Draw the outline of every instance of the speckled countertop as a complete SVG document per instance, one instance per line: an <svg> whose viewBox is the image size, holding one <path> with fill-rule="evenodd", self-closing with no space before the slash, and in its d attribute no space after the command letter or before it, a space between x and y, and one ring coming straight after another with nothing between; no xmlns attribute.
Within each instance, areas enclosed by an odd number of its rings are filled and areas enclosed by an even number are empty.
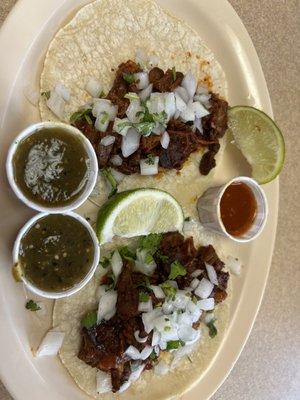
<svg viewBox="0 0 300 400"><path fill-rule="evenodd" d="M229 0L243 21L253 41L259 56L265 75L270 93L276 121L285 134L287 156L286 163L280 179L280 199L278 231L271 271L262 305L250 337L239 359L229 377L213 397L213 400L295 400L300 398L300 236L300 128L300 95L299 91L300 59L300 17L298 0ZM15 0L0 0L0 26L15 2ZM13 400L10 396L0 382L0 400Z"/></svg>

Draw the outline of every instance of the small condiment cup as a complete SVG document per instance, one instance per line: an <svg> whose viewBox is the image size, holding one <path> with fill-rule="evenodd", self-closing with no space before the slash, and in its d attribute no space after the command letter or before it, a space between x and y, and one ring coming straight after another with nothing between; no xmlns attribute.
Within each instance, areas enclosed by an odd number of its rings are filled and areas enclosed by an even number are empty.
<svg viewBox="0 0 300 400"><path fill-rule="evenodd" d="M39 296L46 298L53 299L57 299L70 296L74 294L84 287L90 280L93 276L98 265L100 260L100 248L97 237L93 229L89 223L82 217L78 214L73 212L66 212L60 214L67 215L74 218L82 224L88 231L92 239L94 246L94 258L90 268L85 277L81 281L77 283L71 288L64 291L59 291L55 292L49 291L45 291L39 288L32 283L27 280L25 276L22 276L21 279L29 291ZM15 266L19 261L19 253L21 241L23 237L30 228L36 224L36 222L50 214L51 213L39 213L29 220L27 222L21 229L18 234L14 244L13 253L13 261Z"/></svg>
<svg viewBox="0 0 300 400"><path fill-rule="evenodd" d="M243 243L253 240L261 233L265 225L268 213L268 207L266 197L263 190L255 180L245 176L241 176L233 179L224 185L210 188L198 199L197 207L199 215L200 222L205 226L216 233L231 239L236 242ZM251 190L255 198L257 205L257 210L255 219L249 230L240 236L234 236L228 233L221 219L220 203L223 195L228 186L236 182L240 182L246 184Z"/></svg>
<svg viewBox="0 0 300 400"><path fill-rule="evenodd" d="M79 207L85 202L91 193L97 181L98 167L97 157L93 148L93 147L87 138L76 128L68 124L57 122L46 121L34 124L29 126L18 135L14 140L9 149L6 164L6 170L9 183L14 192L19 199L29 207L41 212L56 213L70 211ZM83 143L89 159L89 178L81 195L72 202L63 206L52 207L39 204L26 197L15 181L13 166L13 158L19 144L26 138L45 128L47 129L56 128L62 129L69 134L77 136Z"/></svg>

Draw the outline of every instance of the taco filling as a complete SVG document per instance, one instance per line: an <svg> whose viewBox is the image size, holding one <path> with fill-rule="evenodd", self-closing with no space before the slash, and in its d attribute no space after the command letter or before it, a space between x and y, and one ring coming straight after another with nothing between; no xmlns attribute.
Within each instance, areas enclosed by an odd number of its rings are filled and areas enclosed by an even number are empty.
<svg viewBox="0 0 300 400"><path fill-rule="evenodd" d="M204 147L207 149L200 162L199 168L201 175L206 175L216 166L215 157L220 147L219 139L223 137L227 129L227 117L228 103L217 94L210 91L203 83L198 85L195 77L190 71L185 74L173 68L165 71L158 67L143 67L131 59L118 66L113 84L108 94L100 93L91 102L71 116L71 123L83 132L86 137L90 140L96 152L100 169L111 167L125 174L156 175L160 170L181 169L190 155ZM87 82L86 88L94 97L101 86L98 82L92 79Z"/></svg>
<svg viewBox="0 0 300 400"><path fill-rule="evenodd" d="M165 374L175 358L176 350L182 350L187 356L201 336L201 326L207 324L211 338L217 334L213 313L216 303L222 302L226 298L229 273L224 271L224 264L219 258L212 245L195 248L192 236L186 239L180 233L169 233L158 235L152 234L140 238L136 252L126 247L119 248L102 261L102 266L108 270L99 287L100 298L98 310L89 310L82 320L81 341L78 357L87 364L98 369L101 377L97 385L97 393L111 392L121 392L127 389L133 381L137 380L143 371L152 368L159 374Z"/></svg>

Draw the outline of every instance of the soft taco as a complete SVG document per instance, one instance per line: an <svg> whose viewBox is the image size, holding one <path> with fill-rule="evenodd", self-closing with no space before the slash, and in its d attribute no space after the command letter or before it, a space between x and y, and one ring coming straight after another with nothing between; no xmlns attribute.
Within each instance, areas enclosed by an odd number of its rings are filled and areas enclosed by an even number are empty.
<svg viewBox="0 0 300 400"><path fill-rule="evenodd" d="M211 52L192 28L163 10L152 0L97 0L81 9L71 21L56 34L47 53L41 78L42 99L40 103L40 112L43 120L63 120L77 126L91 141L97 154L101 172L97 187L91 201L101 206L112 189L120 191L140 187L155 187L171 193L181 204L186 216L197 218L195 201L210 184L224 147L223 138L227 125L226 81L223 71ZM192 223L192 228L183 235L176 233L153 236L131 241L130 248L120 249L117 241L102 248L103 261L92 282L76 295L56 302L52 322L66 334L60 358L76 382L86 393L99 399L117 398L147 400L167 399L182 394L198 381L215 354L224 334L228 317L227 273L214 248L214 237L208 238L206 231L199 237L199 224ZM143 324L143 315L154 311L165 325L152 327ZM185 320L185 332L178 333L179 324L175 316ZM134 298L134 313L128 317L125 312ZM111 307L102 314L101 298ZM150 250L145 243L154 241L157 245ZM112 188L107 188L107 177ZM114 343L105 343L105 337ZM169 312L162 311L169 306Z"/></svg>
<svg viewBox="0 0 300 400"><path fill-rule="evenodd" d="M98 155L100 167L109 178L115 189L118 183L118 191L139 187L156 187L167 191L176 197L188 215L196 217L195 200L209 186L215 170L214 166L220 162L224 145L223 136L227 127L227 90L224 72L212 53L205 45L197 33L185 23L170 15L159 7L154 1L144 0L116 1L100 0L83 7L71 21L56 34L47 53L41 78L41 89L44 95L40 103L40 111L43 121L60 119L74 124L90 139ZM101 173L92 200L99 205L103 203L110 191Z"/></svg>

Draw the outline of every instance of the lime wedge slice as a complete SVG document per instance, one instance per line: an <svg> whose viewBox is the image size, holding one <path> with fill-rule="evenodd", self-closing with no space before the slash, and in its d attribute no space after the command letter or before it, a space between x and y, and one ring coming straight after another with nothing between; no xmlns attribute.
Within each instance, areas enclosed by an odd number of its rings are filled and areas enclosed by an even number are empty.
<svg viewBox="0 0 300 400"><path fill-rule="evenodd" d="M126 238L154 233L161 233L173 231L182 231L184 219L182 208L175 198L168 193L157 189L138 189L122 192L117 194L106 202L99 211L97 221L97 234L100 244L111 241L114 236L125 237Z"/></svg>
<svg viewBox="0 0 300 400"><path fill-rule="evenodd" d="M229 109L229 128L233 135L237 146L240 149L252 168L252 176L258 183L263 184L272 181L280 172L284 164L285 152L285 145L282 133L272 119L263 112L255 108L247 106L237 106Z"/></svg>

